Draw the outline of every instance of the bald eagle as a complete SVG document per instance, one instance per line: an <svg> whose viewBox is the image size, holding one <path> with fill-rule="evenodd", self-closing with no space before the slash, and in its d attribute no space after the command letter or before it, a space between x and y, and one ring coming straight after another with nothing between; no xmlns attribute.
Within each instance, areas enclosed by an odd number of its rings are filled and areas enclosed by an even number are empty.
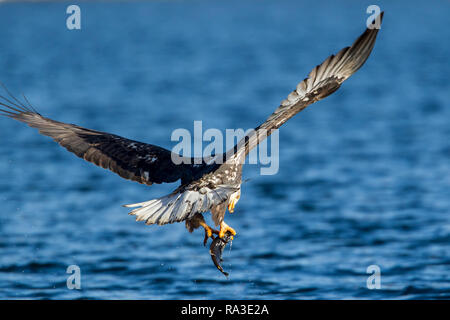
<svg viewBox="0 0 450 320"><path fill-rule="evenodd" d="M161 225L184 221L189 232L203 226L205 233L204 244L216 234L220 239L233 237L236 233L234 229L227 225L224 220L226 210L233 212L235 206L240 197L240 189L242 181L242 169L245 158L259 143L288 120L311 104L328 96L337 90L343 82L358 70L368 58L374 46L379 28L367 28L350 47L345 47L336 54L330 56L310 72L307 78L300 82L269 118L230 150L207 161L203 158L199 165L197 159L185 159L179 163L174 163L172 152L157 146L128 139L115 135L53 120L38 113L27 100L21 101L9 93L9 97L0 96L1 114L25 123L34 128L38 129L41 134L51 137L64 148L81 158L103 168L108 169L122 177L143 184L149 185L181 181L181 185L171 193L160 198L124 206L134 209L129 213L135 216L137 221L144 221L149 225L157 224ZM203 215L207 212L211 212L213 222L220 230L215 230L206 223ZM383 12L379 17L381 23ZM215 162L219 157L223 160Z"/></svg>

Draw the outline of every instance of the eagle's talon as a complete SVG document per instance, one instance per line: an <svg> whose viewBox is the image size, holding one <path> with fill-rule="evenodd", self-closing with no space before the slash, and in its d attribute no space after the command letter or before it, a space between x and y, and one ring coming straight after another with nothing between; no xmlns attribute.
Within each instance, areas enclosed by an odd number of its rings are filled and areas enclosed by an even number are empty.
<svg viewBox="0 0 450 320"><path fill-rule="evenodd" d="M210 238L214 240L214 238L213 234L219 234L219 231L212 229L212 228L205 224L203 227L204 227L205 231L205 235L203 243L205 247L209 238Z"/></svg>
<svg viewBox="0 0 450 320"><path fill-rule="evenodd" d="M236 235L236 231L225 223L226 222L222 222L221 225L219 234L219 238L223 239L226 233L229 232L231 234L230 239L232 240L235 238L232 236Z"/></svg>
<svg viewBox="0 0 450 320"><path fill-rule="evenodd" d="M208 239L208 237L205 233L204 242L203 240L203 245L206 246Z"/></svg>
<svg viewBox="0 0 450 320"><path fill-rule="evenodd" d="M228 207L228 211L231 213L235 212L234 211L235 206L238 201L239 201L240 197L240 190L231 195L229 200Z"/></svg>

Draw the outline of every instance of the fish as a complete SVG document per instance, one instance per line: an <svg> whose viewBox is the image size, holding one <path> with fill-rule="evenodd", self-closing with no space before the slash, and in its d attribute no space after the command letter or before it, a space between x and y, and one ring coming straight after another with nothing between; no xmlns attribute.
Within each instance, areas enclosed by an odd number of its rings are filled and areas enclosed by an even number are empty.
<svg viewBox="0 0 450 320"><path fill-rule="evenodd" d="M214 238L210 246L210 253L212 260L214 264L220 272L222 272L227 278L229 275L229 273L224 271L221 265L223 261L222 256L223 251L225 247L232 238L233 237L231 233L227 231L223 238L218 237L218 236Z"/></svg>

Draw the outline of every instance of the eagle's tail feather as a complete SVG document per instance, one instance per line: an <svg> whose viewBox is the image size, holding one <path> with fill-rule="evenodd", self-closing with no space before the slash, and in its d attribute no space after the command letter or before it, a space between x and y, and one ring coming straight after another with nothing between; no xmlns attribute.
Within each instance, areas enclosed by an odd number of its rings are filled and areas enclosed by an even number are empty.
<svg viewBox="0 0 450 320"><path fill-rule="evenodd" d="M160 198L144 202L124 205L124 207L138 208L132 210L129 214L136 216L136 221L144 221L148 225L155 224L162 225L170 223L179 222L184 220L191 215L192 207L186 206L186 203L195 199L185 199L189 196L190 192L184 193L173 193Z"/></svg>
<svg viewBox="0 0 450 320"><path fill-rule="evenodd" d="M125 207L134 208L129 214L136 216L136 221L145 221L147 225L155 224L162 225L170 223L179 222L189 219L195 214L209 211L214 206L216 206L228 200L230 196L240 188L240 185L220 185L215 189L201 188L205 190L181 190L162 197L144 202L124 205Z"/></svg>

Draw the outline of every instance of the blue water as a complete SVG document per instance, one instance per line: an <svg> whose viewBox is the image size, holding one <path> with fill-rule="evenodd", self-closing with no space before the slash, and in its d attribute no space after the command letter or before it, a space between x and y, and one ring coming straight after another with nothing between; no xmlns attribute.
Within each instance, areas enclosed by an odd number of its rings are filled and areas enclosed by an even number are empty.
<svg viewBox="0 0 450 320"><path fill-rule="evenodd" d="M303 111L280 130L280 170L276 176L259 176L259 166L247 166L243 177L251 180L243 185L241 198L233 215L227 214L226 220L239 234L224 254L224 268L231 273L228 280L213 267L200 229L190 235L181 224L158 227L136 223L122 204L143 201L169 193L177 184L148 186L130 182L77 158L34 130L7 118L0 118L0 298L59 299L416 299L450 298L450 93L448 81L450 48L448 23L449 1L376 1L387 14L375 48L367 64L335 94ZM203 120L203 128L251 128L264 121L301 79L327 56L352 43L365 27L366 9L374 1L346 1L345 8L333 1L199 1L107 3L82 2L82 31L66 30L66 3L12 3L0 5L0 80L16 94L24 93L40 113L52 118L171 148L176 143L169 141L173 128L192 129L194 120ZM68 290L66 268L73 263L81 268L81 290ZM366 288L368 265L378 265L381 270L381 290Z"/></svg>

